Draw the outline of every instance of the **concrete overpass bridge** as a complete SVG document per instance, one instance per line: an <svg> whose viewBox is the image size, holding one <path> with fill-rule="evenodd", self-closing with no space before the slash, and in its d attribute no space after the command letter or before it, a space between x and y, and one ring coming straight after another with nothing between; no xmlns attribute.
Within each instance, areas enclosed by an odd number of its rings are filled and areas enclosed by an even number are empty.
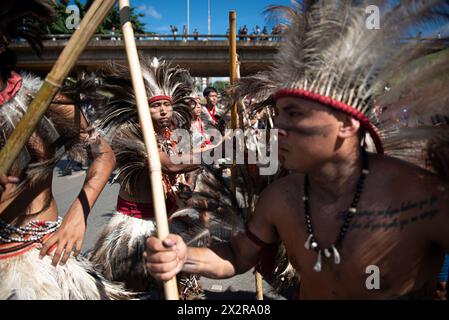
<svg viewBox="0 0 449 320"><path fill-rule="evenodd" d="M159 39L154 36L147 40L141 40L136 34L138 50L149 56L163 57L189 70L194 77L210 77L229 76L229 43L226 36L213 36L209 39L184 41L178 37L176 41ZM124 41L117 36L115 41L111 39L95 37L91 40L76 64L75 71L92 71L100 68L111 60L127 63ZM29 46L23 42L14 43L10 46L18 55L18 67L40 74L48 73L68 41L68 37L55 36L43 42L44 48L41 58L32 52ZM237 42L237 50L241 64L241 72L242 76L269 69L280 42L268 40L264 41L243 40ZM225 38L227 40L215 40L219 37Z"/></svg>
<svg viewBox="0 0 449 320"><path fill-rule="evenodd" d="M172 35L155 35L144 34L135 36L138 50L149 56L163 57L189 70L192 76L199 77L210 77L229 76L229 42L226 35L209 35L195 36L189 35L185 41L180 35L174 40ZM278 35L261 35L257 36L245 35L246 40L237 41L237 50L241 64L241 75L243 76L267 69L271 66L273 59L281 40ZM115 40L111 40L111 35L97 35L92 38L72 72L74 74L78 71L95 71L113 60L126 64L127 62L124 41L116 34ZM18 67L43 75L49 72L62 50L67 44L70 35L47 35L43 42L44 50L40 58L35 54L25 42L17 42L9 46L18 54ZM443 48L447 48L449 44L447 39L417 38L407 38L407 40L426 45L429 53Z"/></svg>

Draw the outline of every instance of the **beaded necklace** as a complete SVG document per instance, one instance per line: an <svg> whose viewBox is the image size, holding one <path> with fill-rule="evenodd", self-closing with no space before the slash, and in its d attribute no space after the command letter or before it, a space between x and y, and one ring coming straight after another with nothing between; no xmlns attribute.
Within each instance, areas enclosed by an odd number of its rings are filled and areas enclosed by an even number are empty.
<svg viewBox="0 0 449 320"><path fill-rule="evenodd" d="M309 183L308 175L306 173L304 180L304 193L303 198L305 222L307 230L309 235L304 245L307 250L313 249L318 253L317 261L313 268L316 272L320 272L322 268L322 253L327 258L334 257L334 264L340 264L341 260L340 254L337 248L341 248L342 242L348 230L350 222L357 212L357 208L360 198L366 177L369 173L368 166L368 157L366 151L362 148L362 171L359 180L358 180L356 192L353 199L350 207L347 211L344 221L336 240L331 246L323 249L319 244L314 234L314 231L311 220L310 208Z"/></svg>

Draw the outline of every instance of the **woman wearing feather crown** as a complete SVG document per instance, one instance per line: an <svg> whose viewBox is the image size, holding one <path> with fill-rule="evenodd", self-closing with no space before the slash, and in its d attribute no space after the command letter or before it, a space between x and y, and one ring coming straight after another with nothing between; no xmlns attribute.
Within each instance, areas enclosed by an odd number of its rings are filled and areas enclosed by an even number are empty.
<svg viewBox="0 0 449 320"><path fill-rule="evenodd" d="M107 281L95 270L87 259L79 255L84 237L87 217L106 183L114 167L114 157L111 149L99 133L91 128L82 110L64 95L58 95L50 106L8 174L19 177L19 179L7 178L0 172L0 299L58 299L119 299L133 297L121 285ZM1 1L0 9L0 147L2 147L28 108L42 83L39 78L25 72L15 72L15 55L8 47L9 42L15 38L26 39L34 49L42 49L38 21L50 21L53 15L52 4L45 0L21 0L19 1ZM92 162L82 189L63 219L58 216L58 211L52 190L53 170L57 162L65 153L77 159L86 160L89 154Z"/></svg>

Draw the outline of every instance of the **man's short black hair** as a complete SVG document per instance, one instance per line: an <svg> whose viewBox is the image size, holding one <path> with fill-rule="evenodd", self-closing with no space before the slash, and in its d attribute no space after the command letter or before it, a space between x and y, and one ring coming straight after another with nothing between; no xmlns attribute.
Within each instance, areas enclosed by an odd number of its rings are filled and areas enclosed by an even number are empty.
<svg viewBox="0 0 449 320"><path fill-rule="evenodd" d="M214 87L210 86L211 87L206 87L204 91L203 92L203 96L206 97L212 92L214 92L218 94L218 92Z"/></svg>

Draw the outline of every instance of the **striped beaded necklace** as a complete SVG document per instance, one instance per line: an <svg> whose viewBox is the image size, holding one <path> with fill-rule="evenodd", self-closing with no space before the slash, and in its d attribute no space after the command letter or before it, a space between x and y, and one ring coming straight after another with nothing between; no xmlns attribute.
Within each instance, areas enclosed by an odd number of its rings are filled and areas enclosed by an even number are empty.
<svg viewBox="0 0 449 320"><path fill-rule="evenodd" d="M22 242L41 242L44 237L48 234L55 232L60 226L62 221L62 217L58 217L58 221L32 221L25 226L14 226L7 223L0 219L0 243Z"/></svg>

